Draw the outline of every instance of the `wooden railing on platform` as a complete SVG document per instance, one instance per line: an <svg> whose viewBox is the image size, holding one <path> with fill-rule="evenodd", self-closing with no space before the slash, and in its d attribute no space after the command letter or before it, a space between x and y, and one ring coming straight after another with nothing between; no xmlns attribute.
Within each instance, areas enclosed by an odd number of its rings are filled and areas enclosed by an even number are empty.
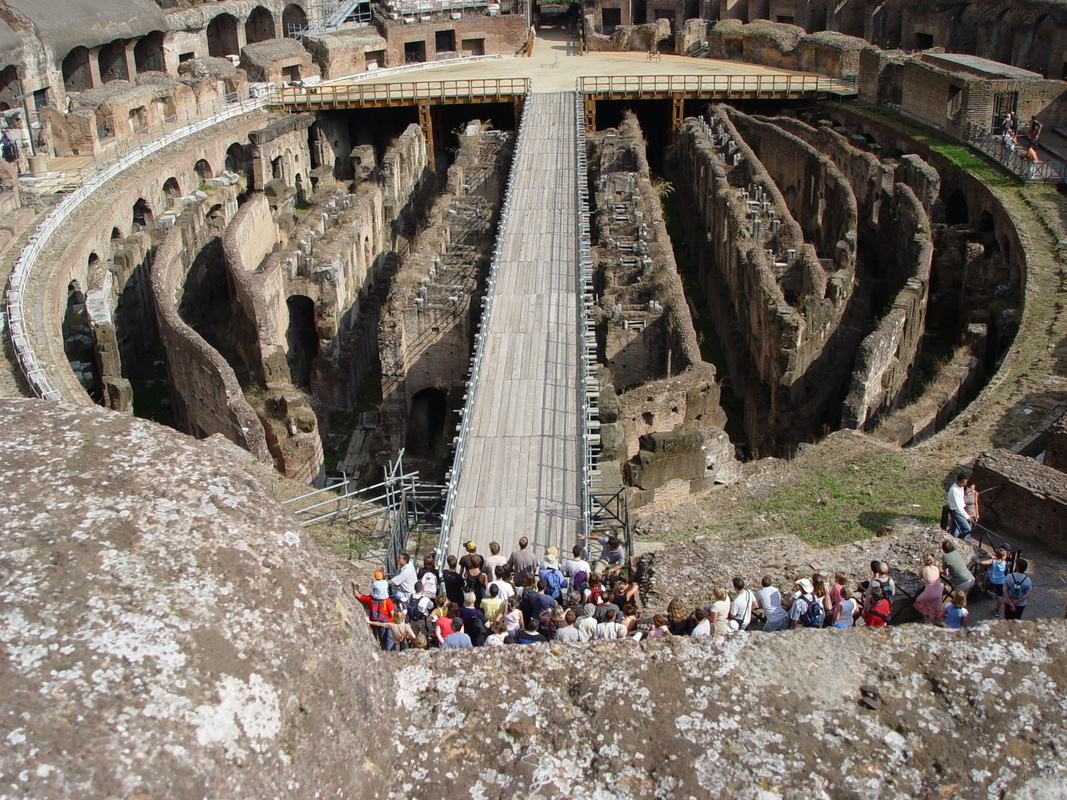
<svg viewBox="0 0 1067 800"><path fill-rule="evenodd" d="M276 90L270 98L271 104L283 106L291 110L405 105L423 102L441 103L496 102L512 101L525 95L529 85L528 78L487 78L428 81L401 81L385 83L348 83L303 87L287 87Z"/></svg>
<svg viewBox="0 0 1067 800"><path fill-rule="evenodd" d="M587 95L595 95L597 99L616 99L667 98L681 96L688 98L753 98L812 97L822 95L853 96L857 93L857 79L853 77L835 77L808 75L650 75L646 76L590 76L577 78L577 91Z"/></svg>

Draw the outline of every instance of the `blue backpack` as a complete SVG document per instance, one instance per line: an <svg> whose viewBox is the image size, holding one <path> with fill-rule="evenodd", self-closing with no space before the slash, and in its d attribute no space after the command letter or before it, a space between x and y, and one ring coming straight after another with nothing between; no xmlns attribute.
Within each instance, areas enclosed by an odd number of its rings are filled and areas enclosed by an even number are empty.
<svg viewBox="0 0 1067 800"><path fill-rule="evenodd" d="M554 568L546 571L545 579L547 584L546 593L554 599L558 601L562 599L562 591L564 582L560 572Z"/></svg>
<svg viewBox="0 0 1067 800"><path fill-rule="evenodd" d="M807 605L805 611L800 614L799 621L804 627L817 628L821 628L824 620L824 609L821 601L813 595L802 595Z"/></svg>

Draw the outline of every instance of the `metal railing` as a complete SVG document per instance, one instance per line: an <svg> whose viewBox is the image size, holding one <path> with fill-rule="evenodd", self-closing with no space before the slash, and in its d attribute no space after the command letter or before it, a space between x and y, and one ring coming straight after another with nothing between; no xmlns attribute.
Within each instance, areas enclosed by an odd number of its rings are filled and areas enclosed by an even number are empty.
<svg viewBox="0 0 1067 800"><path fill-rule="evenodd" d="M487 78L479 79L424 81L401 81L386 83L327 84L307 87L284 87L271 92L271 103L297 109L350 105L374 105L423 101L487 102L527 95L530 82L529 78Z"/></svg>
<svg viewBox="0 0 1067 800"><path fill-rule="evenodd" d="M453 441L455 447L452 466L447 475L447 494L445 508L441 518L441 528L436 555L439 564L447 557L455 499L465 464L466 446L472 422L472 411L484 362L489 323L494 303L496 282L502 257L502 245L511 220L510 210L522 148L527 135L529 114L523 113L517 132L510 171L497 229L497 234L490 266L482 312L474 348L458 434ZM530 103L528 81L524 109Z"/></svg>
<svg viewBox="0 0 1067 800"><path fill-rule="evenodd" d="M242 98L229 94L222 102L203 115L181 123L182 115L167 119L176 121L171 127L166 120L118 143L106 156L75 172L74 178L81 185L55 207L33 233L15 263L7 285L7 320L15 356L31 390L40 398L60 400L60 393L50 385L44 367L39 363L26 322L24 305L26 290L41 254L52 236L81 205L108 181L123 171L168 146L217 124L267 106L266 96Z"/></svg>
<svg viewBox="0 0 1067 800"><path fill-rule="evenodd" d="M576 79L577 91L581 93L611 96L636 97L651 95L687 95L693 97L798 97L828 94L853 95L857 93L857 76L834 77L817 75L649 75L645 76L585 76Z"/></svg>
<svg viewBox="0 0 1067 800"><path fill-rule="evenodd" d="M1020 146L1010 150L1004 143L1002 137L995 136L987 128L969 122L965 132L965 141L995 159L1024 181L1045 182L1055 182L1067 180L1067 161L1057 160L1042 161L1035 163L1025 156L1025 151Z"/></svg>
<svg viewBox="0 0 1067 800"><path fill-rule="evenodd" d="M577 92L574 97L575 107L575 160L577 227L579 234L576 240L576 286L578 338L579 436L581 529L579 533L584 536L589 534L592 517L592 483L596 474L594 445L599 445L599 428L598 415L599 383L596 374L596 347L595 328L589 312L595 302L593 291L593 262L591 244L586 136L583 97Z"/></svg>

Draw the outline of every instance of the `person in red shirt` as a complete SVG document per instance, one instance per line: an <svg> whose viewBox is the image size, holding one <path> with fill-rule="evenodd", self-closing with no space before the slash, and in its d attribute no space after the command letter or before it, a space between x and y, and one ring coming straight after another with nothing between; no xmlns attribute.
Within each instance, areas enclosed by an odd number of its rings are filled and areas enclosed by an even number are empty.
<svg viewBox="0 0 1067 800"><path fill-rule="evenodd" d="M876 586L872 589L870 603L867 610L864 614L864 621L867 626L872 627L883 627L887 624L890 614L890 602L885 598L881 586Z"/></svg>
<svg viewBox="0 0 1067 800"><path fill-rule="evenodd" d="M392 622L395 611L393 601L389 598L388 585L384 578L384 574L379 571L375 573L375 580L372 584L370 595L360 595L358 586L353 582L352 586L353 594L366 607L370 620L378 623L387 624ZM372 631L379 640L382 650L393 650L392 634L388 627L372 627Z"/></svg>

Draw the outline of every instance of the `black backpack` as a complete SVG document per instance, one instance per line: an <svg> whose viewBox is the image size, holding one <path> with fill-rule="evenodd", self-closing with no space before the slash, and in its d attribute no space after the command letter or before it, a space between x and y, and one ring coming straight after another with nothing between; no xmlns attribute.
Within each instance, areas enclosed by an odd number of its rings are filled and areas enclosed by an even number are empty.
<svg viewBox="0 0 1067 800"><path fill-rule="evenodd" d="M823 606L821 601L813 595L801 595L807 604L806 608L799 618L800 623L805 627L814 628L821 628L823 624L825 614Z"/></svg>

